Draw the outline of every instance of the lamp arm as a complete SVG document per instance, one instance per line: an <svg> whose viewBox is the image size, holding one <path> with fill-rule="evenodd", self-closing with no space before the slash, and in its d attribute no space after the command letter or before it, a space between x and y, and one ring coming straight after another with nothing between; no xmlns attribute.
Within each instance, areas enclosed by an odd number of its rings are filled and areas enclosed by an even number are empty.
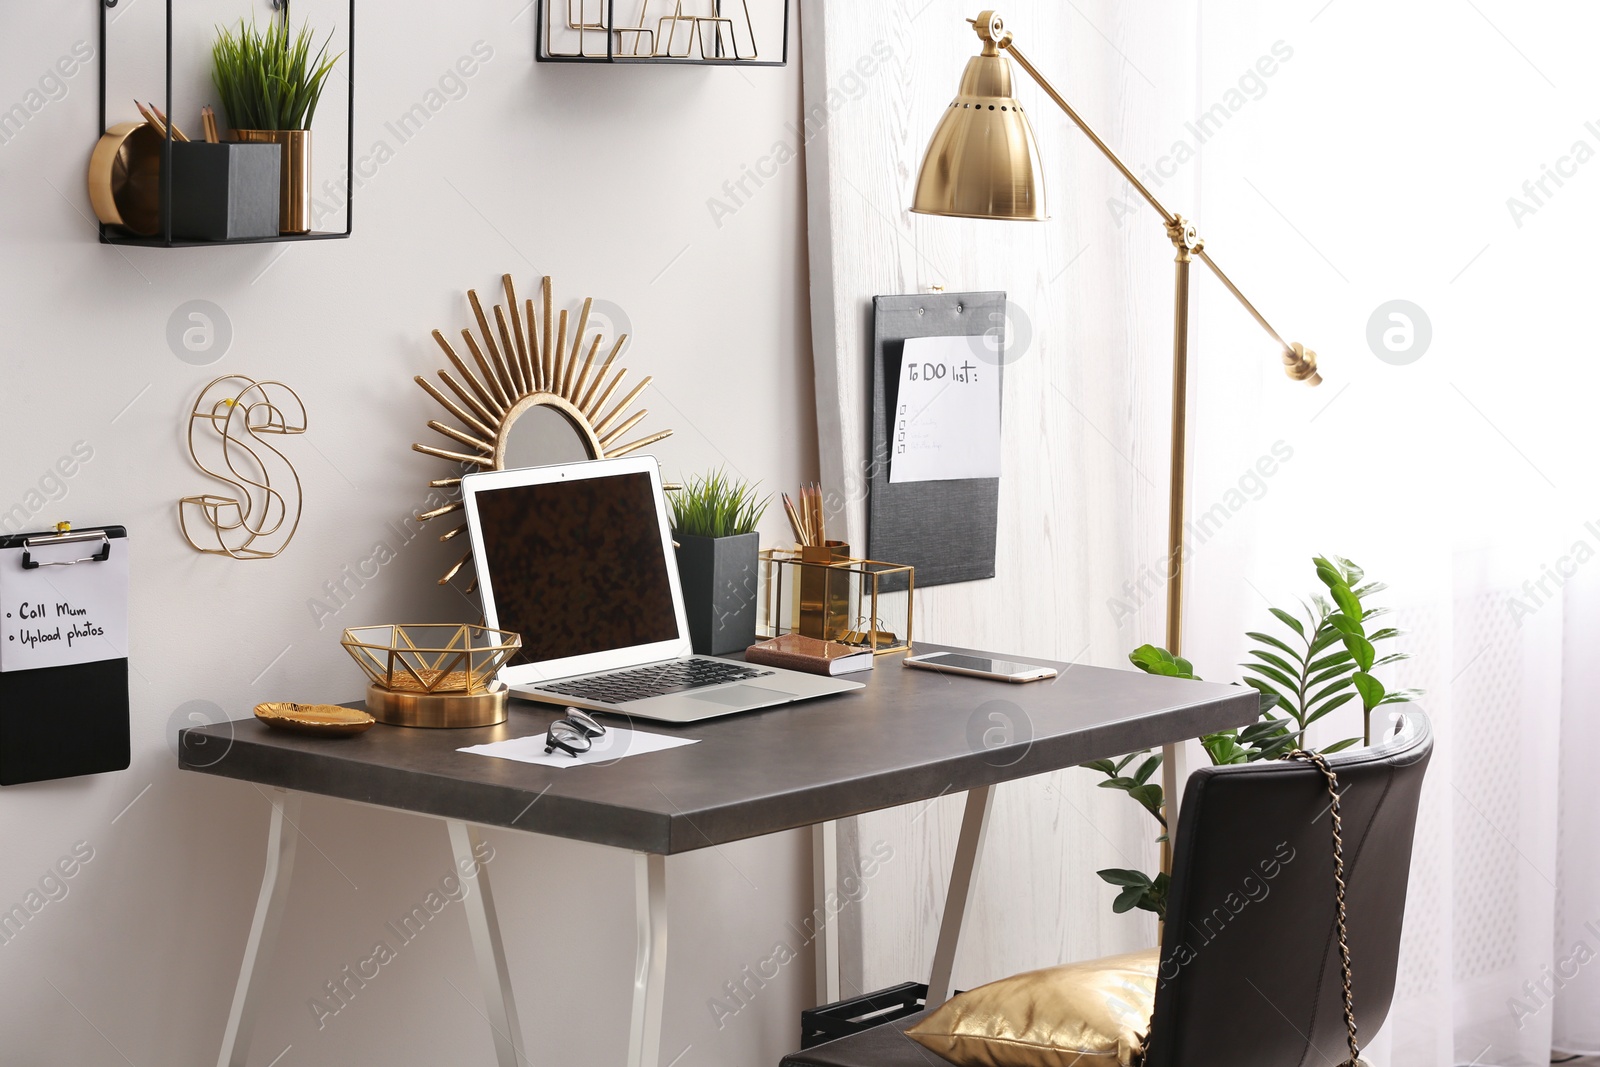
<svg viewBox="0 0 1600 1067"><path fill-rule="evenodd" d="M1016 46L1008 32L993 44L1006 50L1051 99L1079 128L1120 173L1161 216L1170 233L1178 232L1173 241L1196 255L1282 349L1286 371L1291 378L1317 386L1322 380L1315 367L1315 353L1307 352L1302 345L1288 343L1212 259L1197 236L1189 237L1187 245L1181 244L1183 230L1192 229L1181 217L1170 212Z"/></svg>
<svg viewBox="0 0 1600 1067"><path fill-rule="evenodd" d="M1008 38L996 44L1010 52L1012 58L1021 66L1055 103L1082 131L1125 178L1162 217L1164 223L1170 225L1179 218L1169 211L1067 101L1059 93L1022 52Z"/></svg>

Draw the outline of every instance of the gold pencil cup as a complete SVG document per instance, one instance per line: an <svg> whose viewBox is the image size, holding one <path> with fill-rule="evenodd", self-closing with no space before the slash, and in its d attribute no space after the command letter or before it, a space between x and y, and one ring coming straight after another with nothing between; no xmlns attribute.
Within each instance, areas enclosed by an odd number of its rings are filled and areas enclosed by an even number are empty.
<svg viewBox="0 0 1600 1067"><path fill-rule="evenodd" d="M311 162L311 130L234 130L236 141L248 143L274 143L281 146L279 232L287 234L299 234L309 232L311 228L312 183Z"/></svg>
<svg viewBox="0 0 1600 1067"><path fill-rule="evenodd" d="M799 631L802 635L824 640L838 640L849 628L850 572L833 566L851 561L849 545L842 541L830 540L819 546L800 546L801 562L812 566L802 566L800 580L800 622Z"/></svg>

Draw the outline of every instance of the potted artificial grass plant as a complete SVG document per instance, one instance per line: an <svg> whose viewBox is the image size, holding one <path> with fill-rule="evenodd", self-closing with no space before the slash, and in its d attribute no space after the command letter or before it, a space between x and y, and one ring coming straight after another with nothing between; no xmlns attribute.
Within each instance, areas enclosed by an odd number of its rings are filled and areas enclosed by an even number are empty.
<svg viewBox="0 0 1600 1067"><path fill-rule="evenodd" d="M759 536L755 531L770 498L758 498L752 484L729 478L720 471L687 481L681 490L670 497L673 533L684 603L693 650L699 654L721 654L742 651L755 641Z"/></svg>
<svg viewBox="0 0 1600 1067"><path fill-rule="evenodd" d="M331 34L314 54L314 37L308 25L292 35L288 22L288 5L284 3L282 17L271 20L265 30L241 20L236 29L219 28L213 48L213 78L235 140L250 143L273 143L281 146L279 231L283 233L305 233L311 229L311 151L310 128L327 78L340 55L327 55Z"/></svg>

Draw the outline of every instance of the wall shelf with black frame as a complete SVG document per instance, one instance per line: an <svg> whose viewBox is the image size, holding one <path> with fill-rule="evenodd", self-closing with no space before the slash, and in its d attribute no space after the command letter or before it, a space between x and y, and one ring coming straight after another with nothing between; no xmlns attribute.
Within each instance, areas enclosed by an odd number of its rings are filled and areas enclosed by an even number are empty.
<svg viewBox="0 0 1600 1067"><path fill-rule="evenodd" d="M342 206L345 219L345 229L212 240L174 238L172 231L172 136L169 130L162 146L159 187L161 225L159 232L144 236L104 222L97 224L100 244L146 247L200 247L341 239L350 237L353 229L355 76L354 72L356 0L349 0L343 54L343 77L348 86L346 120L345 198ZM101 0L99 7L99 102L97 138L107 130L108 27L119 4L129 7L137 0ZM165 57L164 70L165 115L176 117L173 102L173 0L165 0ZM273 0L272 7L288 20L289 0Z"/></svg>
<svg viewBox="0 0 1600 1067"><path fill-rule="evenodd" d="M589 64L637 64L756 67L786 67L789 47L789 0L781 0L781 46L775 59L762 52L750 11L751 5L777 15L780 4L769 0L628 0L627 6L639 5L638 22L619 26L616 16L617 0L536 0L535 30L536 40L535 57L538 62ZM565 12L562 34L577 51L560 51L552 40L553 20ZM590 22L590 9L603 10L603 17ZM684 12L685 6L702 7L707 13ZM675 53L678 40L685 41L683 55ZM748 41L750 58L740 56ZM592 42L597 38L604 39L604 50ZM742 21L746 37L739 36Z"/></svg>

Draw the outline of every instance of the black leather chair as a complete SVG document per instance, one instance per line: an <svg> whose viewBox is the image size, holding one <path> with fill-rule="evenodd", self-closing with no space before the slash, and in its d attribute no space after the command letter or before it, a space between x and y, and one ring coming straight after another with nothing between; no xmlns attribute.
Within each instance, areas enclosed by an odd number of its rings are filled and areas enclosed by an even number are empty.
<svg viewBox="0 0 1600 1067"><path fill-rule="evenodd" d="M1199 769L1189 778L1175 843L1174 867L1146 1067L1325 1067L1349 1060L1335 904L1329 791L1321 770L1305 762L1274 761ZM1348 937L1352 958L1355 1014L1362 1040L1369 1040L1386 1020L1392 999L1419 795L1433 744L1430 724L1422 712L1407 710L1395 735L1374 747L1328 757L1340 783ZM921 1015L789 1055L781 1067L928 1067L944 1060L903 1034Z"/></svg>

